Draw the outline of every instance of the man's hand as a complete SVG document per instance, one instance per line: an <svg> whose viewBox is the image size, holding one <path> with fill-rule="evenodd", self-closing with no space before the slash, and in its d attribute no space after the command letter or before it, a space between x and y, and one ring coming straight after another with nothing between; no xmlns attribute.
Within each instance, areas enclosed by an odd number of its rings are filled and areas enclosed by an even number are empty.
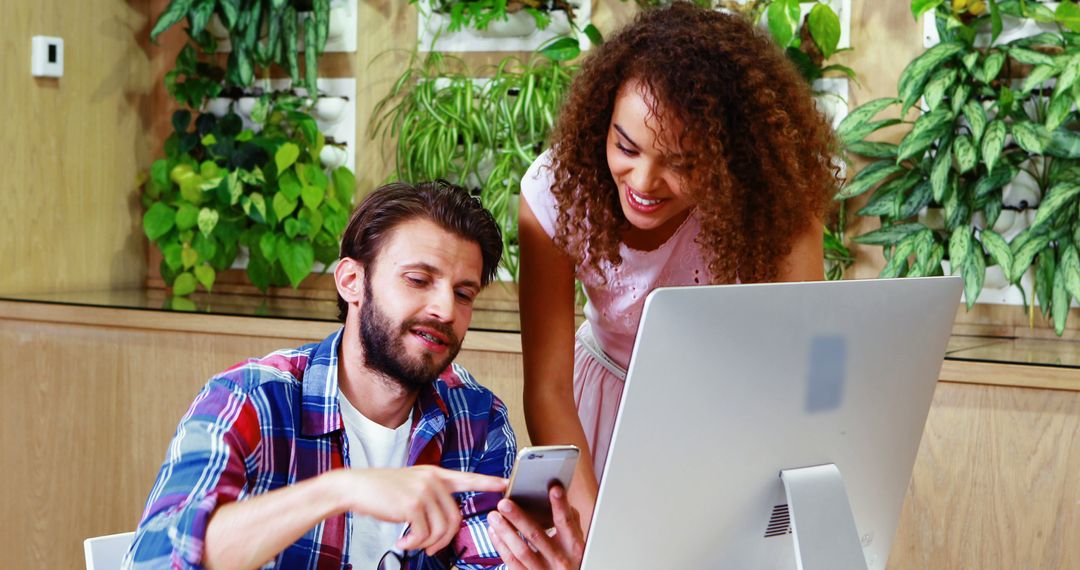
<svg viewBox="0 0 1080 570"><path fill-rule="evenodd" d="M387 522L401 522L409 524L409 532L397 542L396 547L406 551L424 549L430 556L446 547L458 532L462 519L459 505L451 494L471 491L484 492L503 492L506 487L506 479L473 473L454 471L432 466L416 466L400 469L355 469L337 470L339 480L336 487L351 511Z"/></svg>
<svg viewBox="0 0 1080 570"><path fill-rule="evenodd" d="M549 491L556 531L552 537L518 506L508 499L500 500L497 512L488 513L489 534L496 549L510 570L524 569L533 570L548 569L571 570L580 566L584 550L584 539L577 511L570 506L563 487L555 485Z"/></svg>

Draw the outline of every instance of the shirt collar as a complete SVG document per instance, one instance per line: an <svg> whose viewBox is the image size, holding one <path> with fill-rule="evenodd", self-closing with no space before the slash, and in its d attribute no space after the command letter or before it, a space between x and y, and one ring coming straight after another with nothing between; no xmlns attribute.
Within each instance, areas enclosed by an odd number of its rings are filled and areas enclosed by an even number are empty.
<svg viewBox="0 0 1080 570"><path fill-rule="evenodd" d="M341 327L314 347L309 356L302 382L301 425L302 435L312 437L325 435L343 429L343 422L337 396L339 391L338 370L339 349L343 331ZM436 384L442 382L441 378L422 388L417 399L415 421L418 425L430 425L438 432L444 427L449 416L448 406L438 391Z"/></svg>

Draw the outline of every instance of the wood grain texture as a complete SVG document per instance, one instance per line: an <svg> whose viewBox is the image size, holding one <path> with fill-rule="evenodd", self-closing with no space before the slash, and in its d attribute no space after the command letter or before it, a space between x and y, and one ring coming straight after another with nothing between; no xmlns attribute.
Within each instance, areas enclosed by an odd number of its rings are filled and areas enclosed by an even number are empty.
<svg viewBox="0 0 1080 570"><path fill-rule="evenodd" d="M1080 465L1080 392L966 385L943 382L938 385L904 506L888 567L895 570L948 569L1013 570L1018 569L1062 570L1080 568Z"/></svg>
<svg viewBox="0 0 1080 570"><path fill-rule="evenodd" d="M204 324L201 328L176 314L55 306L80 316L63 321L57 312L27 320L15 318L10 305L30 306L26 303L0 303L0 365L5 370L0 417L4 435L0 448L5 468L0 471L0 494L5 515L0 540L5 568L82 568L82 539L134 529L177 422L210 376L241 360L317 340L336 327L332 322L277 328L264 319L194 316ZM463 349L458 358L482 384L492 389L510 407L511 423L527 443L521 400L521 362L519 353L500 345L501 339L489 340L486 350ZM172 317L171 324L151 316Z"/></svg>
<svg viewBox="0 0 1080 570"><path fill-rule="evenodd" d="M141 4L109 0L62 1L7 0L0 9L0 99L7 110L4 128L0 130L0 170L6 175L4 208L0 209L0 250L4 261L0 279L0 292L71 290L140 284L145 272L139 225L141 211L133 192L136 175L149 157L151 145L140 110L153 78L147 55L136 38L148 19ZM64 40L64 77L57 79L30 76L31 35L61 36Z"/></svg>

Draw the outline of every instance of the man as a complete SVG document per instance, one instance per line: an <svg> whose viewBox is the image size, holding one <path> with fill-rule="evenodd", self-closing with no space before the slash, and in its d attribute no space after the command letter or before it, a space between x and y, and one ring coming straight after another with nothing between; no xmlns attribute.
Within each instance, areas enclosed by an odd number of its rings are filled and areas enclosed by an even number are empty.
<svg viewBox="0 0 1080 570"><path fill-rule="evenodd" d="M460 349L478 292L493 278L502 253L501 237L492 217L463 190L441 182L420 185L392 184L375 191L357 208L345 232L335 277L342 328L321 342L243 362L211 379L181 421L151 493L124 567L297 568L384 568L406 564L410 568L485 568L502 563L488 533L487 514L498 504L506 516L496 517L502 550L529 546L508 536L520 529L540 553L532 557L508 555L514 567L552 567L580 561L581 532L560 488L552 491L561 526L553 539L540 531L510 501L499 501L517 449L504 404L452 361Z"/></svg>

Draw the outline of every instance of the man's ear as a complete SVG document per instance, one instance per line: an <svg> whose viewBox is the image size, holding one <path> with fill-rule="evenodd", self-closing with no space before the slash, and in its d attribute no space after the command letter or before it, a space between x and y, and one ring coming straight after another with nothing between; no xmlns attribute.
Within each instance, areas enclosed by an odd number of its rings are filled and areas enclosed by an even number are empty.
<svg viewBox="0 0 1080 570"><path fill-rule="evenodd" d="M335 269L334 274L335 282L338 294L349 304L361 302L363 298L364 274L364 266L359 262L351 258L345 257L340 259Z"/></svg>

